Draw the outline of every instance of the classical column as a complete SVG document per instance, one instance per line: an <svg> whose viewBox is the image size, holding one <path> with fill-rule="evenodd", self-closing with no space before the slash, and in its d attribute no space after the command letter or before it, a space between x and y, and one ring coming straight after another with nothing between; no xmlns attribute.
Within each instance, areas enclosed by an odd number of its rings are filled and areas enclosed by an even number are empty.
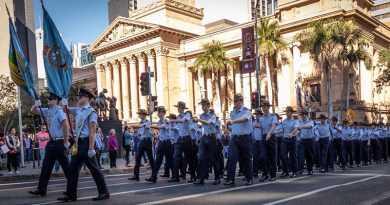
<svg viewBox="0 0 390 205"><path fill-rule="evenodd" d="M112 65L109 63L107 63L105 67L106 75L105 74L106 78L106 86L107 92L106 96L108 97L112 97Z"/></svg>
<svg viewBox="0 0 390 205"><path fill-rule="evenodd" d="M300 62L301 54L300 50L298 46L300 45L296 44L292 46L293 51L292 54L292 58L294 80L294 85L297 78L300 71ZM293 95L292 95L294 99L292 103L293 106L299 106L297 100L296 90L294 90ZM321 89L321 93L326 93L326 91L326 90ZM304 102L303 95L301 98L301 102ZM326 87L326 85L324 86L320 86L322 87ZM326 94L321 96L326 96ZM323 92L324 90L325 92ZM324 99L323 97L322 99Z"/></svg>
<svg viewBox="0 0 390 205"><path fill-rule="evenodd" d="M121 77L122 95L123 113L123 119L126 120L130 118L129 96L129 81L128 68L128 64L127 66L128 61L126 58L122 58L120 62L121 64Z"/></svg>
<svg viewBox="0 0 390 205"><path fill-rule="evenodd" d="M150 71L153 72L154 72L154 77L150 79L151 83L151 94L154 96L156 96L156 72L155 59L156 55L154 51L155 50L150 50L147 54L148 66L150 67Z"/></svg>
<svg viewBox="0 0 390 205"><path fill-rule="evenodd" d="M130 70L129 74L130 80L130 87L131 115L132 118L137 118L137 116L136 112L138 112L139 106L138 101L139 103L138 96L138 90L139 86L138 85L137 65L137 59L135 56L131 56L128 60L129 60L129 66Z"/></svg>
<svg viewBox="0 0 390 205"><path fill-rule="evenodd" d="M140 75L141 73L146 71L146 65L147 55L146 57L145 53L142 53L137 56L138 60L138 68L139 70L138 74ZM141 92L139 92L139 101L140 105L139 107L143 109L147 109L147 96L141 96Z"/></svg>
<svg viewBox="0 0 390 205"><path fill-rule="evenodd" d="M105 87L106 89L106 78L105 69L104 65L100 64L96 64L95 66L97 74L97 85L98 93L100 93Z"/></svg>
<svg viewBox="0 0 390 205"><path fill-rule="evenodd" d="M156 83L156 88L157 96L159 104L165 106L166 109L170 109L173 105L177 99L172 99L172 105L170 99L169 80L168 76L170 73L168 69L168 61L167 56L169 53L169 49L162 47L161 48L155 49L156 57L156 72L158 77Z"/></svg>
<svg viewBox="0 0 390 205"><path fill-rule="evenodd" d="M122 103L121 92L121 88L120 69L120 63L118 60L114 60L116 61L112 62L113 68L113 96L117 99L116 103L116 107L118 110L118 116L121 120L123 118L122 115Z"/></svg>

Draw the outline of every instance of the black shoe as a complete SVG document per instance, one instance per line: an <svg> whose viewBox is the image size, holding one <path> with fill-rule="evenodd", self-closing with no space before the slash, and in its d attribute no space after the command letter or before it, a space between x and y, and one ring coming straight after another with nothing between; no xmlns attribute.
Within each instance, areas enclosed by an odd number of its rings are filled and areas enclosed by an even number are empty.
<svg viewBox="0 0 390 205"><path fill-rule="evenodd" d="M37 196L46 196L46 193L41 191L37 189L38 190L32 191L28 191L29 194Z"/></svg>
<svg viewBox="0 0 390 205"><path fill-rule="evenodd" d="M313 175L313 171L308 171L308 175Z"/></svg>
<svg viewBox="0 0 390 205"><path fill-rule="evenodd" d="M212 185L219 185L220 183L220 179L217 179L213 181Z"/></svg>
<svg viewBox="0 0 390 205"><path fill-rule="evenodd" d="M192 183L196 181L196 179L194 178L189 178L191 179L186 182L191 183Z"/></svg>
<svg viewBox="0 0 390 205"><path fill-rule="evenodd" d="M271 181L276 181L276 178L274 177L272 177L268 180Z"/></svg>
<svg viewBox="0 0 390 205"><path fill-rule="evenodd" d="M78 199L75 197L66 196L58 198L57 199L57 200L65 202L71 201L75 201Z"/></svg>
<svg viewBox="0 0 390 205"><path fill-rule="evenodd" d="M251 179L247 179L245 185L248 186L253 184L253 180Z"/></svg>
<svg viewBox="0 0 390 205"><path fill-rule="evenodd" d="M170 178L170 176L168 175L160 175L160 177L166 178Z"/></svg>
<svg viewBox="0 0 390 205"><path fill-rule="evenodd" d="M133 176L129 178L127 179L129 180L140 181L140 180L138 176Z"/></svg>
<svg viewBox="0 0 390 205"><path fill-rule="evenodd" d="M101 194L91 200L96 201L105 200L110 198L110 194L108 193L104 193L106 194Z"/></svg>
<svg viewBox="0 0 390 205"><path fill-rule="evenodd" d="M326 173L325 169L322 169L318 171L321 173Z"/></svg>
<svg viewBox="0 0 390 205"><path fill-rule="evenodd" d="M268 179L268 175L263 175L261 179L259 179L259 182L263 182L267 180Z"/></svg>
<svg viewBox="0 0 390 205"><path fill-rule="evenodd" d="M294 173L290 176L290 178L294 178L298 176L296 175L298 174Z"/></svg>
<svg viewBox="0 0 390 205"><path fill-rule="evenodd" d="M224 181L223 185L228 186L234 186L235 184L235 182L230 180L226 180L228 181Z"/></svg>
<svg viewBox="0 0 390 205"><path fill-rule="evenodd" d="M168 182L180 182L180 179L178 178L172 178L167 181Z"/></svg>
<svg viewBox="0 0 390 205"><path fill-rule="evenodd" d="M300 175L304 174L303 173L303 170L302 170L297 173Z"/></svg>
<svg viewBox="0 0 390 205"><path fill-rule="evenodd" d="M193 184L196 185L204 185L204 180L202 180L198 179L194 181ZM190 183L190 182L189 181L189 183Z"/></svg>
<svg viewBox="0 0 390 205"><path fill-rule="evenodd" d="M156 183L157 179L152 177L144 179L149 182Z"/></svg>
<svg viewBox="0 0 390 205"><path fill-rule="evenodd" d="M289 176L289 174L287 173L282 173L280 176L280 178L284 178Z"/></svg>

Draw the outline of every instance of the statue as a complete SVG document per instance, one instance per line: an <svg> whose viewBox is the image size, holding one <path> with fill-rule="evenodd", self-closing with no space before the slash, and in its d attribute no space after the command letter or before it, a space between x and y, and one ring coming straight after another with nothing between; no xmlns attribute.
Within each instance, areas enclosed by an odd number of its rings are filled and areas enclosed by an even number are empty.
<svg viewBox="0 0 390 205"><path fill-rule="evenodd" d="M101 119L105 119L107 115L108 106L108 102L106 102L110 99L108 98L104 95L108 92L107 89L103 89L103 91L99 93L97 98L96 99L96 110L94 106L94 108L98 114Z"/></svg>
<svg viewBox="0 0 390 205"><path fill-rule="evenodd" d="M110 104L109 115L109 120L119 120L118 115L118 109L116 109L116 100L118 100L114 97L110 99L109 100Z"/></svg>

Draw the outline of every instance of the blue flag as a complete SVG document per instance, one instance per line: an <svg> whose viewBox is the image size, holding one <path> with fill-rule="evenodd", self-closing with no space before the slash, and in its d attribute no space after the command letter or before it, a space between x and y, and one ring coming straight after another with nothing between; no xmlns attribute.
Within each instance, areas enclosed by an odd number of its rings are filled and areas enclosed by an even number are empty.
<svg viewBox="0 0 390 205"><path fill-rule="evenodd" d="M19 87L27 92L34 100L39 99L34 88L34 80L28 62L24 56L16 31L11 19L9 19L10 39L9 62L10 72L11 78L15 84L19 86Z"/></svg>
<svg viewBox="0 0 390 205"><path fill-rule="evenodd" d="M43 54L45 69L47 77L48 87L49 91L59 96L66 100L72 83L72 66L73 60L72 56L66 47L53 21L46 10L42 4L43 12L43 32L44 36L43 47Z"/></svg>

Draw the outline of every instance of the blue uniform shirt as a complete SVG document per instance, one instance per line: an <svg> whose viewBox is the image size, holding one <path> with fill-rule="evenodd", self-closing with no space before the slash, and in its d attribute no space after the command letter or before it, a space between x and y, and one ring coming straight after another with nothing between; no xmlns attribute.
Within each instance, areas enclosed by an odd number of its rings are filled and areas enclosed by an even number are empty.
<svg viewBox="0 0 390 205"><path fill-rule="evenodd" d="M70 107L69 112L76 117L76 134L79 133L79 138L84 138L89 137L89 125L92 124L97 124L97 117L98 119L96 112L90 112L91 108L90 104L87 104L87 105L77 108L71 108ZM84 121L85 119L85 123Z"/></svg>
<svg viewBox="0 0 390 205"><path fill-rule="evenodd" d="M250 135L253 133L252 120L252 116L251 112L248 108L244 107L239 108L241 109L233 109L233 110L230 115L231 119L234 120L243 117L247 119L246 121L239 123L232 123L231 127L232 129L232 135Z"/></svg>
<svg viewBox="0 0 390 205"><path fill-rule="evenodd" d="M197 138L196 131L198 130L196 130L198 127L197 121L196 123L195 121L191 119L190 122L190 135L192 140L196 140Z"/></svg>
<svg viewBox="0 0 390 205"><path fill-rule="evenodd" d="M363 133L363 130L359 128L354 128L356 129L352 129L354 130L352 140L355 140L360 141L362 137Z"/></svg>
<svg viewBox="0 0 390 205"><path fill-rule="evenodd" d="M379 133L380 135L379 130L375 129L371 129L371 134L372 138L379 139Z"/></svg>
<svg viewBox="0 0 390 205"><path fill-rule="evenodd" d="M289 119L287 118L283 120L281 126L282 124L283 134L282 132L283 136L283 137L287 138L289 133L293 132L294 129L298 127L299 127L298 122L296 119L293 118Z"/></svg>
<svg viewBox="0 0 390 205"><path fill-rule="evenodd" d="M322 123L318 123L313 129L318 131L318 135L320 139L325 138L329 138L330 140L331 136L331 125L327 123L323 124Z"/></svg>
<svg viewBox="0 0 390 205"><path fill-rule="evenodd" d="M215 124L216 128L216 138L218 139L222 139L221 123L221 122L217 117Z"/></svg>
<svg viewBox="0 0 390 205"><path fill-rule="evenodd" d="M185 119L185 122L181 123L176 123L178 124L179 132L180 136L189 136L190 134L189 130L190 126L190 114L188 113L185 113L177 115L177 119Z"/></svg>
<svg viewBox="0 0 390 205"><path fill-rule="evenodd" d="M61 125L63 121L67 119L65 114L60 106L57 105L52 108L42 108L43 115L47 118L47 120L49 128L49 132L52 138L54 139L58 139L63 138L63 132L62 125Z"/></svg>
<svg viewBox="0 0 390 205"><path fill-rule="evenodd" d="M172 143L176 143L177 140L180 136L179 130L180 126L179 123L171 123L171 124L170 128L174 128L175 129L170 129L169 134L170 138Z"/></svg>
<svg viewBox="0 0 390 205"><path fill-rule="evenodd" d="M353 139L354 135L355 137L355 133L354 129L353 129L349 127L348 128L344 128L342 131L341 136L343 140L348 140Z"/></svg>
<svg viewBox="0 0 390 205"><path fill-rule="evenodd" d="M262 127L262 134L263 134L267 135L269 132L271 128L273 123L277 123L277 119L275 115L271 114L267 115L263 115L261 118L260 116L260 123ZM274 133L269 133L272 134Z"/></svg>
<svg viewBox="0 0 390 205"><path fill-rule="evenodd" d="M333 139L338 139L342 137L343 130L341 125L339 124L338 124L334 127L335 126L331 126Z"/></svg>
<svg viewBox="0 0 390 205"><path fill-rule="evenodd" d="M216 134L217 133L216 126L216 117L214 113L211 113L210 111L207 113L203 113L200 115L200 119L206 121L211 121L211 124L207 125L208 124L203 124L203 129L204 135Z"/></svg>
<svg viewBox="0 0 390 205"><path fill-rule="evenodd" d="M281 138L283 137L283 127L282 123L280 123L278 122L275 127L274 134L275 132L276 137Z"/></svg>
<svg viewBox="0 0 390 205"><path fill-rule="evenodd" d="M262 132L261 128L254 127L253 130L253 136L255 140L257 140L261 141L262 133ZM253 121L253 125L260 125L260 122L259 121L260 119L256 119Z"/></svg>
<svg viewBox="0 0 390 205"><path fill-rule="evenodd" d="M132 135L129 131L125 131L124 136L124 141L125 145L131 145Z"/></svg>
<svg viewBox="0 0 390 205"><path fill-rule="evenodd" d="M379 139L384 139L385 137L386 130L381 128L378 128L379 134Z"/></svg>
<svg viewBox="0 0 390 205"><path fill-rule="evenodd" d="M168 140L170 139L169 132L169 124L168 120L164 119L161 119L157 122L157 126L161 126L163 127L158 129L159 136L159 140L161 141Z"/></svg>
<svg viewBox="0 0 390 205"><path fill-rule="evenodd" d="M370 137L371 133L369 129L363 129L362 131L362 135L361 139L362 141L366 141L366 140L370 139Z"/></svg>
<svg viewBox="0 0 390 205"><path fill-rule="evenodd" d="M141 139L144 138L148 137L152 137L152 135L151 130L144 127L140 127L142 128L139 128L138 132L141 137ZM140 125L146 126L150 126L151 124L149 120L145 119L143 119L142 121L141 119Z"/></svg>
<svg viewBox="0 0 390 205"><path fill-rule="evenodd" d="M101 136L100 135L96 135L95 140L95 144L96 148L99 148L97 149L102 150L104 148L104 144Z"/></svg>
<svg viewBox="0 0 390 205"><path fill-rule="evenodd" d="M300 129L299 134L299 138L302 139L313 139L314 136L313 133L314 122L310 119L305 120L307 121L299 121L298 123L299 127L309 125L312 127L310 128L308 128Z"/></svg>

